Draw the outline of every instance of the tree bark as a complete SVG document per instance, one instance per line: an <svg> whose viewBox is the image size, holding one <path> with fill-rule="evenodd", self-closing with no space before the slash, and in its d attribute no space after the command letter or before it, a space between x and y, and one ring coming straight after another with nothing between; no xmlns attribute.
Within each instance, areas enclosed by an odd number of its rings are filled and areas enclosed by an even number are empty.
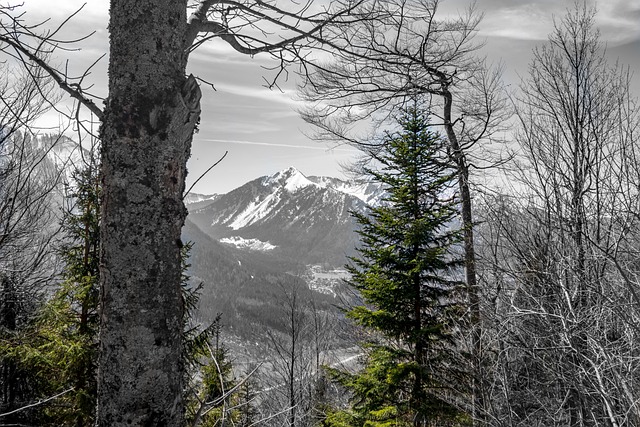
<svg viewBox="0 0 640 427"><path fill-rule="evenodd" d="M441 94L444 102L443 109L444 128L452 151L452 155L457 168L460 196L461 214L463 229L465 275L469 308L469 317L472 336L472 381L473 414L474 425L484 425L484 410L483 384L482 339L479 287L477 281L473 223L472 202L469 181L469 168L464 151L459 143L452 119L452 111L453 98L446 79L442 78Z"/></svg>
<svg viewBox="0 0 640 427"><path fill-rule="evenodd" d="M98 406L97 426L181 426L183 422L182 379L182 347L183 305L180 286L181 230L187 213L182 201L191 140L199 119L200 91L194 77L186 78L186 0L156 0L152 2L129 0L112 0L110 10L109 96L106 102L101 132L103 193L101 235L101 317Z"/></svg>

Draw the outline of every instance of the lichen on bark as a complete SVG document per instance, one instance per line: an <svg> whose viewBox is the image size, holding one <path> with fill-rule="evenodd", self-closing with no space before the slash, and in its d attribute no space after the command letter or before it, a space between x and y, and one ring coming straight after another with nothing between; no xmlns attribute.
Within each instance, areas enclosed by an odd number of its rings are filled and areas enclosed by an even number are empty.
<svg viewBox="0 0 640 427"><path fill-rule="evenodd" d="M180 290L180 232L187 214L182 199L185 188L186 168L193 133L199 118L200 91L193 77L186 78L186 53L183 48L186 28L186 1L164 0L143 3L131 0L111 0L109 91L101 129L103 189L101 240L101 322L98 411L98 426L180 426L183 420L182 397L182 298Z"/></svg>

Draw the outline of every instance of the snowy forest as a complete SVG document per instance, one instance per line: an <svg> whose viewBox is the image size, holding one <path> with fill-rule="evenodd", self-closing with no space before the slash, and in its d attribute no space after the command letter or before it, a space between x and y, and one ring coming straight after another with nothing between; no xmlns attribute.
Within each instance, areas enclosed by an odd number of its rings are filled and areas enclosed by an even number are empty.
<svg viewBox="0 0 640 427"><path fill-rule="evenodd" d="M585 1L569 2L546 38L532 50L527 71L515 86L505 84L504 66L483 58L481 2L455 15L440 15L441 0L226 1L200 0L110 0L109 16L108 88L106 99L98 98L86 82L92 67L76 76L57 58L84 39L64 39L59 33L82 16L82 9L52 27L31 20L21 4L0 7L0 426L286 426L293 427L490 426L640 426L640 321L640 111L636 95L637 77L623 59L610 56L597 24L599 10ZM186 185L187 161L201 123L217 119L200 114L203 97L216 97L209 76L187 73L190 56L217 42L231 48L239 61L265 56L272 66L264 69L266 85L275 90L295 75L301 115L319 141L358 150L359 156L346 167L352 182L302 176L294 167L226 194L200 198ZM268 200L280 209L260 225L232 203L266 206ZM44 132L39 121L53 113L67 126ZM358 199L333 190L357 186L368 195ZM284 249L265 240L279 233ZM264 240L228 234L241 229Z"/></svg>

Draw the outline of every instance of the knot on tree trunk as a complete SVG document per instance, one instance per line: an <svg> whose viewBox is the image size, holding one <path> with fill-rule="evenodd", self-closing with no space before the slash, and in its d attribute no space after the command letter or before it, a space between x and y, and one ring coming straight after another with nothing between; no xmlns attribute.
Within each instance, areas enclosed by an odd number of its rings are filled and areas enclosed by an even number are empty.
<svg viewBox="0 0 640 427"><path fill-rule="evenodd" d="M199 86L195 77L191 73L187 79L182 89L182 97L185 107L190 111L199 113L200 109L200 101L202 94Z"/></svg>

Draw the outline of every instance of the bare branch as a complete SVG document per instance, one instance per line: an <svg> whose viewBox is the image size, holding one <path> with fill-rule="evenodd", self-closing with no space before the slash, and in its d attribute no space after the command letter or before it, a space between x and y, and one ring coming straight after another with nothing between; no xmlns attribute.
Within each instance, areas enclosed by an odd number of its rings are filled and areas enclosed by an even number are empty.
<svg viewBox="0 0 640 427"><path fill-rule="evenodd" d="M26 65L30 61L43 70L54 80L59 87L87 108L100 119L103 111L96 105L94 101L87 97L81 85L84 79L95 65L104 55L99 58L79 77L77 83L70 83L68 75L57 70L46 61L42 56L50 54L57 49L64 49L66 44L75 43L88 37L92 34L75 40L58 40L53 37L74 17L82 10L83 6L65 19L56 29L43 35L38 34L34 31L43 24L41 23L27 27L21 24L20 19L21 15L15 17L10 15L11 8L2 7L0 12L10 20L10 26L4 23L0 23L0 27L5 31L0 36L0 42L7 45L0 48L5 53L15 58ZM31 46L23 38L29 38L37 42L36 46ZM9 47L13 49L15 53L9 51Z"/></svg>
<svg viewBox="0 0 640 427"><path fill-rule="evenodd" d="M38 406L56 399L74 390L74 388L72 387L57 394L48 398L40 400L32 404L27 405L9 412L4 413L0 414L0 417L4 417L10 415L23 411L30 408Z"/></svg>
<svg viewBox="0 0 640 427"><path fill-rule="evenodd" d="M221 158L212 165L203 173L198 177L185 193L184 192L183 199L184 199L198 182L210 171L216 166L224 160L228 153L228 151L225 151L225 152Z"/></svg>

